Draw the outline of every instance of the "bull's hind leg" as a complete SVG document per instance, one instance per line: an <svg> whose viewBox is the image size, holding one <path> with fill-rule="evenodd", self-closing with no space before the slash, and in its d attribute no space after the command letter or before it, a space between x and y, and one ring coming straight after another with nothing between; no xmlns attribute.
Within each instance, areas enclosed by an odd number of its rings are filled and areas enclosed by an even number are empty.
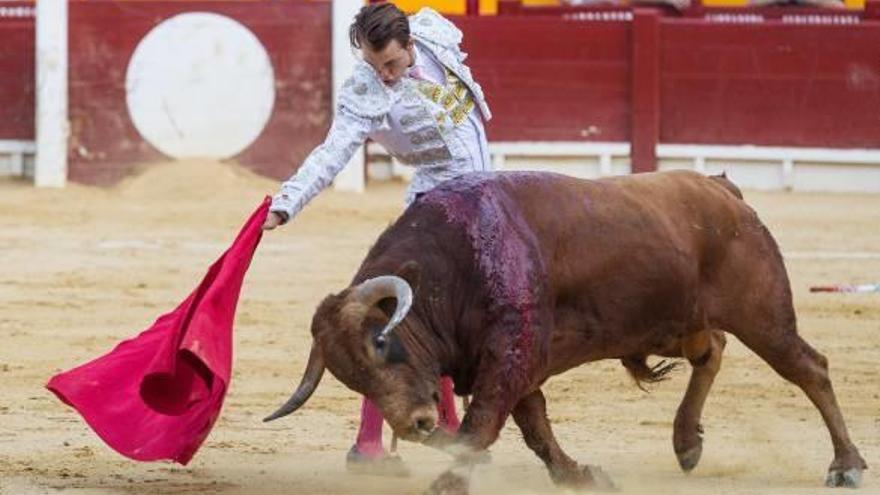
<svg viewBox="0 0 880 495"><path fill-rule="evenodd" d="M702 451L702 429L700 421L704 404L715 377L720 369L722 354L726 341L723 331L713 330L703 330L682 339L682 353L692 366L692 372L687 389L675 417L673 435L673 447L681 468L686 472L692 470L699 462Z"/></svg>
<svg viewBox="0 0 880 495"><path fill-rule="evenodd" d="M790 326L752 330L737 335L743 343L759 355L779 374L784 378L800 387L818 409L829 431L834 449L834 459L829 468L826 482L827 486L839 486L856 487L860 484L861 472L868 467L850 439L828 375L828 360L808 344L796 333L792 316Z"/></svg>
<svg viewBox="0 0 880 495"><path fill-rule="evenodd" d="M736 240L729 245L725 260L710 276L709 319L734 335L769 364L779 375L800 387L819 411L829 432L834 450L834 458L829 468L826 481L829 486L857 486L867 465L850 439L828 375L828 360L808 344L797 334L796 321L789 282L778 247L770 234L752 212L740 230Z"/></svg>
<svg viewBox="0 0 880 495"><path fill-rule="evenodd" d="M546 465L553 481L558 484L580 487L610 488L614 486L608 477L598 467L588 466L580 466L565 453L558 445L546 415L546 405L544 396L540 390L536 390L519 401L513 410L512 414L516 423L520 429L526 443Z"/></svg>

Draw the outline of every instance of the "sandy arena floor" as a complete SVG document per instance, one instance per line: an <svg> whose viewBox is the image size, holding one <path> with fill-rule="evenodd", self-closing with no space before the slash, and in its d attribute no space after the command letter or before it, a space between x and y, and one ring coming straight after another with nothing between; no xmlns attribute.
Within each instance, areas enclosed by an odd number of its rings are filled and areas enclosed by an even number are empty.
<svg viewBox="0 0 880 495"><path fill-rule="evenodd" d="M417 445L401 444L400 452L415 474L407 479L347 475L343 460L355 434L359 398L328 375L303 411L268 426L259 420L287 397L302 371L309 347L308 327L314 308L324 295L344 287L375 238L399 212L404 186L376 184L363 196L326 192L291 225L265 236L249 271L238 310L234 378L219 423L189 466L128 461L105 446L75 413L42 387L52 374L89 360L142 329L188 294L266 193L274 193L277 184L228 165L193 161L151 167L143 174L109 190L72 185L63 190L36 190L22 180L0 179L0 493L128 494L419 493L449 464L446 455ZM546 389L550 416L562 445L579 461L602 465L626 494L792 494L831 493L821 485L832 451L826 429L808 399L732 338L702 421L706 430L702 464L688 477L679 472L671 445L672 420L688 377L684 369L646 395L635 387L616 360L587 365L551 380ZM880 282L880 195L747 193L747 197L781 242L793 284L801 334L830 359L834 385L852 436L870 465L859 493L880 493L880 298L880 294L809 294L810 284ZM557 493L539 460L525 447L511 420L492 449L493 463L476 469L472 493Z"/></svg>

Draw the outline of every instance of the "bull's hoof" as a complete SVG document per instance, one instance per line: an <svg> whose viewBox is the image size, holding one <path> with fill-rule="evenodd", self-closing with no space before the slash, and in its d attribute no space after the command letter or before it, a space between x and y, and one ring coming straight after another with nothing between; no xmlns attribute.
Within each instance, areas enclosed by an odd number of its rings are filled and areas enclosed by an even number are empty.
<svg viewBox="0 0 880 495"><path fill-rule="evenodd" d="M849 468L851 469L843 470L833 469L829 470L825 483L829 487L859 488L861 482L862 470L858 468Z"/></svg>
<svg viewBox="0 0 880 495"><path fill-rule="evenodd" d="M702 445L698 444L696 446L676 454L679 464L682 470L687 473L694 469L697 465L701 457L702 449Z"/></svg>
<svg viewBox="0 0 880 495"><path fill-rule="evenodd" d="M451 472L445 472L436 480L432 483L425 495L468 495L468 481L464 478Z"/></svg>
<svg viewBox="0 0 880 495"><path fill-rule="evenodd" d="M680 411L674 423L673 444L674 451L681 469L687 474L696 467L701 457L704 431L702 425L698 423L694 424L687 421L681 418L681 413Z"/></svg>
<svg viewBox="0 0 880 495"><path fill-rule="evenodd" d="M586 465L581 468L585 478L589 479L588 488L592 490L607 491L618 491L618 489L608 474L598 466Z"/></svg>
<svg viewBox="0 0 880 495"><path fill-rule="evenodd" d="M368 456L361 453L357 450L357 446L353 446L346 456L346 467L348 472L361 475L369 475L391 477L408 477L410 473L407 467L399 456L384 454L380 456Z"/></svg>
<svg viewBox="0 0 880 495"><path fill-rule="evenodd" d="M427 438L422 443L425 445L441 450L457 442L458 438L457 434L447 431L442 428L435 428Z"/></svg>
<svg viewBox="0 0 880 495"><path fill-rule="evenodd" d="M474 451L470 447L458 442L458 439L444 432L438 433L434 432L423 444L442 451L452 456L461 463L466 464L487 464L491 463L491 453L487 450Z"/></svg>
<svg viewBox="0 0 880 495"><path fill-rule="evenodd" d="M474 464L490 464L492 461L492 457L491 453L487 450L483 450L472 453L471 460Z"/></svg>
<svg viewBox="0 0 880 495"><path fill-rule="evenodd" d="M599 466L587 465L579 465L575 466L568 466L563 469L557 470L551 470L551 477L556 484L579 490L604 491L617 491L617 488L611 479Z"/></svg>

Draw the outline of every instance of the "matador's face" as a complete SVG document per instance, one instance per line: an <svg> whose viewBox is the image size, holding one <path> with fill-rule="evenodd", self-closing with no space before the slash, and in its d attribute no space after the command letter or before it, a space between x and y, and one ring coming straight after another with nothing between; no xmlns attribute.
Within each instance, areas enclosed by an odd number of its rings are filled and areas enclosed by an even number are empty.
<svg viewBox="0 0 880 495"><path fill-rule="evenodd" d="M398 40L392 39L384 49L377 51L372 50L366 43L361 49L361 52L365 61L374 69L384 83L390 86L396 84L404 75L408 67L414 63L413 44L412 39L403 47Z"/></svg>

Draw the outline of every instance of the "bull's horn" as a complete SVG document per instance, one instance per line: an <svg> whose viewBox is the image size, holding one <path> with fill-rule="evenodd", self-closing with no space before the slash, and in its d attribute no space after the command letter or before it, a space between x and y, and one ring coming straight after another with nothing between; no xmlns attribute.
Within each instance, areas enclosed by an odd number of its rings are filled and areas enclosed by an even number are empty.
<svg viewBox="0 0 880 495"><path fill-rule="evenodd" d="M291 396L286 403L275 412L262 421L267 422L285 416L295 411L303 405L313 393L321 379L325 368L323 357L315 342L313 342L306 368L302 379L297 389Z"/></svg>
<svg viewBox="0 0 880 495"><path fill-rule="evenodd" d="M388 333L402 321L411 307L413 295L411 287L407 281L397 276L387 275L373 278L363 282L355 288L352 294L357 301L367 306L372 306L384 298L393 297L397 300L396 310L380 334L383 339Z"/></svg>

